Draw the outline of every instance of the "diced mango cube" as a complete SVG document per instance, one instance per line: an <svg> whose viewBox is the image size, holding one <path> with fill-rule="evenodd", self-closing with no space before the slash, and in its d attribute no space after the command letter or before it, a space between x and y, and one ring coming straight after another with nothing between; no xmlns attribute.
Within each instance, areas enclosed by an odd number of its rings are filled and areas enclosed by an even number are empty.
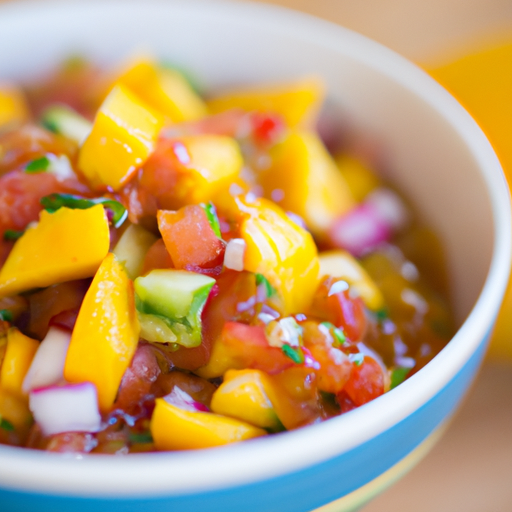
<svg viewBox="0 0 512 512"><path fill-rule="evenodd" d="M208 111L205 103L195 92L182 74L173 69L161 67L150 61L140 61L131 66L116 81L116 85L122 85L129 89L149 106L167 117L173 122L177 123L185 121L197 120L207 115Z"/></svg>
<svg viewBox="0 0 512 512"><path fill-rule="evenodd" d="M111 252L103 261L94 278L81 306L71 340L64 368L64 375L67 381L74 383L91 382L96 385L100 410L104 412L109 410L114 402L122 377L130 364L138 343L140 329L136 313L133 286L123 267Z"/></svg>
<svg viewBox="0 0 512 512"><path fill-rule="evenodd" d="M380 290L366 271L351 254L344 250L340 249L323 252L319 254L320 268L320 276L331 276L344 279L349 285L357 291L369 309L376 311L383 309L385 305L384 298Z"/></svg>
<svg viewBox="0 0 512 512"><path fill-rule="evenodd" d="M97 113L92 130L80 149L78 163L79 167L93 187L100 189L111 188L118 191L130 178L137 168L141 166L152 152L159 133L164 123L164 117L160 114L147 108L132 92L121 86L116 86L109 94Z"/></svg>
<svg viewBox="0 0 512 512"><path fill-rule="evenodd" d="M211 402L211 410L216 413L236 418L261 428L269 429L275 431L282 427L274 409L273 402L275 394L271 381L266 373L260 370L252 369L245 370L230 370L225 373L223 382L214 393Z"/></svg>
<svg viewBox="0 0 512 512"><path fill-rule="evenodd" d="M23 236L17 241L0 271L0 297L11 295L35 288L48 286L65 281L92 277L108 252L110 239L108 220L102 205L96 205L86 210L61 208L54 213L41 212L39 223L27 229Z"/></svg>
<svg viewBox="0 0 512 512"><path fill-rule="evenodd" d="M5 353L0 370L0 388L17 396L23 396L22 384L34 356L39 346L39 342L26 336L17 329L13 327L7 332L7 344Z"/></svg>
<svg viewBox="0 0 512 512"><path fill-rule="evenodd" d="M246 244L246 249L244 257L244 269L251 272L263 274L278 291L284 302L285 314L292 314L304 311L309 305L315 292L318 282L319 265L316 246L311 234L291 220L281 208L264 199L260 199L249 205L240 227L240 233Z"/></svg>
<svg viewBox="0 0 512 512"><path fill-rule="evenodd" d="M0 84L0 130L20 124L28 119L29 115L29 110L22 92L17 88L8 84Z"/></svg>
<svg viewBox="0 0 512 512"><path fill-rule="evenodd" d="M197 449L213 447L263 436L267 434L265 430L256 427L240 420L208 412L199 412L184 410L169 403L163 398L157 399L150 426L151 433L156 447L160 450L176 450Z"/></svg>
<svg viewBox="0 0 512 512"><path fill-rule="evenodd" d="M325 87L322 81L315 77L310 77L295 82L268 87L241 89L225 95L212 98L207 104L211 113L216 114L234 108L240 108L247 111L255 111L265 113L274 113L282 116L286 124L291 128L298 127L313 127L319 110L325 94Z"/></svg>
<svg viewBox="0 0 512 512"><path fill-rule="evenodd" d="M7 421L13 425L16 429L27 430L32 423L32 416L28 407L28 400L19 396L18 394L14 394L2 387L0 387L0 418Z"/></svg>
<svg viewBox="0 0 512 512"><path fill-rule="evenodd" d="M355 201L347 184L332 158L316 134L305 131L297 131L289 134L287 138L272 148L270 152L271 160L270 166L258 174L258 180L263 188L265 196L274 199L283 209L294 212L304 219L309 229L316 235L320 237L325 233L334 220L348 211L355 206Z"/></svg>

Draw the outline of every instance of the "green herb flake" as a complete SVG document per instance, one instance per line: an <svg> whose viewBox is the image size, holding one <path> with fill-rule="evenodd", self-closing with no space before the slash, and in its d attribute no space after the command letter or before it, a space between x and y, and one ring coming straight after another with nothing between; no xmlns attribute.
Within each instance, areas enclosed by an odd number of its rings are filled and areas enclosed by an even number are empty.
<svg viewBox="0 0 512 512"><path fill-rule="evenodd" d="M342 346L346 344L347 343L347 339L344 333L342 328L339 328L335 326L331 323L326 321L320 323L320 325L327 329L331 333L334 338L335 343L340 346Z"/></svg>
<svg viewBox="0 0 512 512"><path fill-rule="evenodd" d="M3 321L11 322L13 321L13 317L12 312L6 309L2 309L1 311L0 309L0 320Z"/></svg>
<svg viewBox="0 0 512 512"><path fill-rule="evenodd" d="M3 238L6 241L15 241L17 240L23 235L25 231L23 230L20 231L7 229L4 233Z"/></svg>
<svg viewBox="0 0 512 512"><path fill-rule="evenodd" d="M391 378L390 389L394 388L403 382L406 378L410 370L410 368L400 367L396 367L398 368L393 369L391 373Z"/></svg>
<svg viewBox="0 0 512 512"><path fill-rule="evenodd" d="M28 163L25 168L25 172L29 174L44 172L47 170L50 164L50 160L45 156L34 160Z"/></svg>
<svg viewBox="0 0 512 512"><path fill-rule="evenodd" d="M217 237L222 239L222 237L220 229L220 225L215 206L210 201L209 203L200 205L204 211L211 227Z"/></svg>
<svg viewBox="0 0 512 512"><path fill-rule="evenodd" d="M129 440L130 444L143 444L152 443L153 439L150 432L142 432L138 433L130 432L129 436Z"/></svg>
<svg viewBox="0 0 512 512"><path fill-rule="evenodd" d="M282 351L284 355L291 359L294 363L299 364L303 364L304 362L304 355L300 347L295 348L290 346L286 344L282 346Z"/></svg>
<svg viewBox="0 0 512 512"><path fill-rule="evenodd" d="M387 319L389 315L388 316L388 312L386 308L384 308L379 310L375 313L377 320L377 321L381 322Z"/></svg>
<svg viewBox="0 0 512 512"><path fill-rule="evenodd" d="M270 283L266 277L262 274L256 273L256 285L258 286L262 285L264 286L267 297L269 298L273 296L277 293L275 289Z"/></svg>
<svg viewBox="0 0 512 512"><path fill-rule="evenodd" d="M61 194L56 193L43 197L40 201L41 204L48 212L53 213L62 207L65 207L73 209L87 209L101 203L106 208L112 212L112 224L117 228L121 226L128 216L128 211L122 204L115 200L102 197L98 198L90 199L70 194Z"/></svg>
<svg viewBox="0 0 512 512"><path fill-rule="evenodd" d="M357 353L349 354L348 359L357 366L361 366L364 361L364 354L359 352L360 353Z"/></svg>
<svg viewBox="0 0 512 512"><path fill-rule="evenodd" d="M15 428L13 424L0 416L0 428L6 431L11 432L15 430Z"/></svg>

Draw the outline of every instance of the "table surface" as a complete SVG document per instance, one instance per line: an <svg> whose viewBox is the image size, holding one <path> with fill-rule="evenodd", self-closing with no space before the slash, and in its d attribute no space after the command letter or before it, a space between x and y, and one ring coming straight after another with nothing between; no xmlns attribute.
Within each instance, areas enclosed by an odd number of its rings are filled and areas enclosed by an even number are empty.
<svg viewBox="0 0 512 512"><path fill-rule="evenodd" d="M365 507L363 512L459 512L512 512L512 364L498 364L487 362L468 396L441 440L419 465L401 480ZM512 34L512 0L368 0L362 1L344 0L266 0L266 2L293 8L336 22L373 38L416 62L427 64L448 59L471 41L481 38L498 37L504 34Z"/></svg>

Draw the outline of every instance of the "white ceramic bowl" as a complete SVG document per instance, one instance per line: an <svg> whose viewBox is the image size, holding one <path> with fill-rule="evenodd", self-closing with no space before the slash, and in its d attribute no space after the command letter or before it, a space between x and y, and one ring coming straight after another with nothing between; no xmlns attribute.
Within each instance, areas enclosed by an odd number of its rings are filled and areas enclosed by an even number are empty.
<svg viewBox="0 0 512 512"><path fill-rule="evenodd" d="M6 4L0 7L0 76L7 78L29 78L77 51L103 63L113 63L141 46L190 69L208 87L217 88L232 84L277 81L315 72L325 77L332 101L363 130L367 130L387 148L392 177L441 236L447 252L458 331L448 345L432 362L396 389L353 412L318 425L248 443L195 452L147 454L124 457L83 456L77 458L0 446L0 507L1 511L159 511L286 512L309 511L328 504L323 510L353 510L412 465L436 439L472 381L480 363L506 285L510 260L510 214L507 187L497 158L478 126L452 97L414 65L380 45L340 27L296 13L254 4L230 3L211 0L167 2L150 0L139 2L104 0L87 4L79 2Z"/></svg>

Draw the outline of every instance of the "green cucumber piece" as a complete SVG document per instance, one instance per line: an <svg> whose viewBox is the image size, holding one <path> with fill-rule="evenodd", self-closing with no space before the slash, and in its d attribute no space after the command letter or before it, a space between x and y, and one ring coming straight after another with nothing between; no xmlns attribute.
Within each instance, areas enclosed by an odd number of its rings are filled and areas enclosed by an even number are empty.
<svg viewBox="0 0 512 512"><path fill-rule="evenodd" d="M88 135L92 128L92 124L86 119L69 107L62 105L54 105L45 110L41 118L41 122L44 127L53 132L64 136L76 142L80 145Z"/></svg>

